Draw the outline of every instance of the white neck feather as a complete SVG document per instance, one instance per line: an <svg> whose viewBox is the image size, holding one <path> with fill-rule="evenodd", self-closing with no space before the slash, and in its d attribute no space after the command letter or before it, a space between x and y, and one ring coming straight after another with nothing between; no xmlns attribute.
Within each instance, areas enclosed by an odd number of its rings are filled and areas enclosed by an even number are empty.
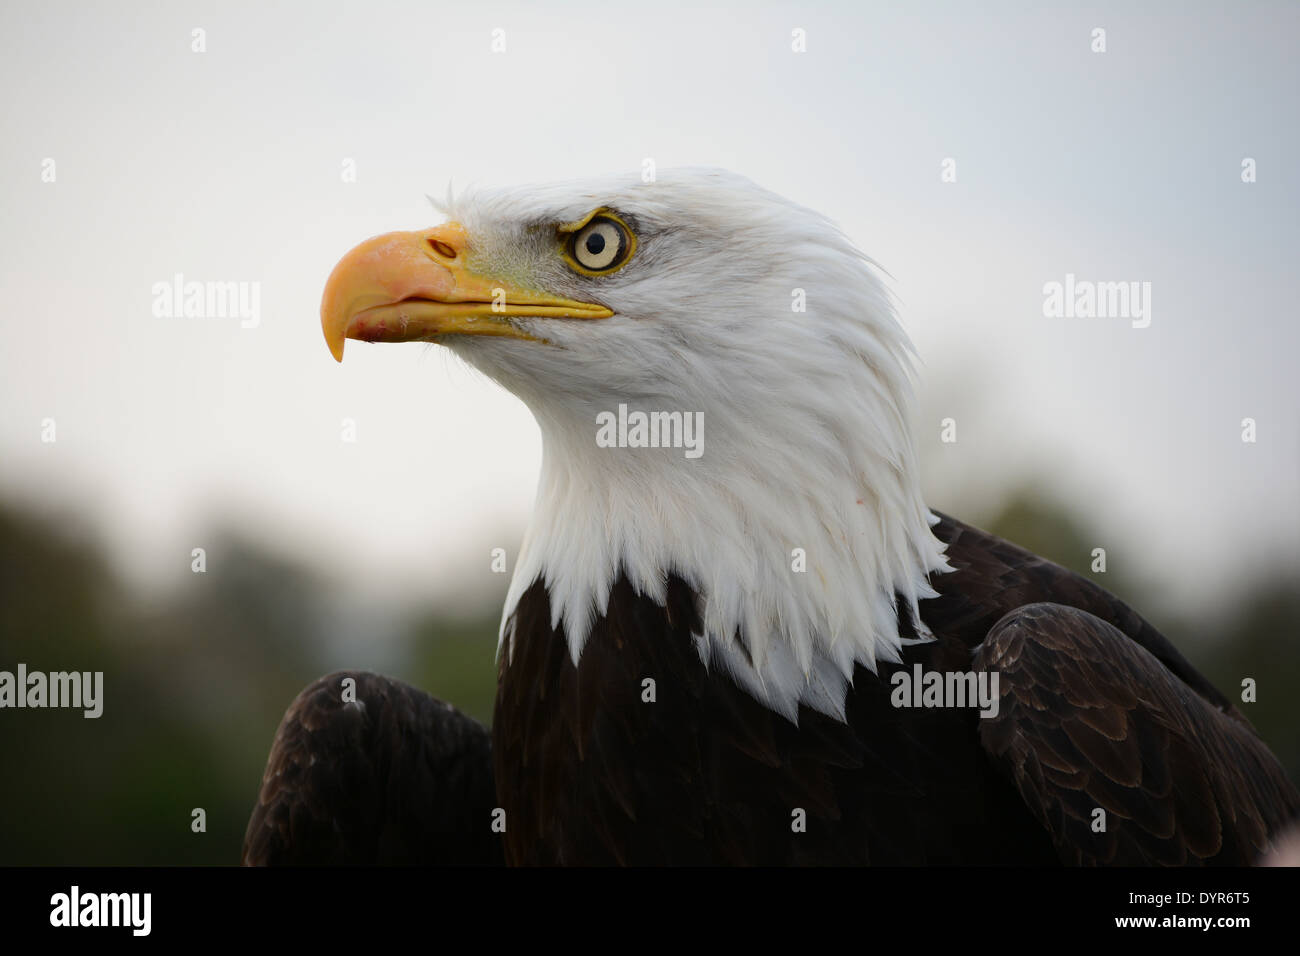
<svg viewBox="0 0 1300 956"><path fill-rule="evenodd" d="M911 394L906 355L879 344L876 324L853 323L804 341L802 357L818 368L817 376L791 379L788 353L757 348L739 364L748 370L721 392L714 381L692 393L689 381L670 386L676 405L650 399L629 404L631 411L704 411L704 454L691 460L679 449L601 448L596 443L596 407L582 415L534 396L531 402L543 433L544 457L534 515L520 554L502 620L502 650L513 652L512 615L522 594L541 577L551 598L552 626L562 625L577 665L594 621L606 611L612 585L622 570L637 590L662 603L670 573L688 582L700 596L703 632L695 637L704 664L729 674L758 700L794 721L800 703L842 720L846 693L855 665L900 660L897 595L919 623L917 600L935 595L928 574L949 569L921 496L907 422ZM762 367L765 354L780 356L784 369Z"/></svg>

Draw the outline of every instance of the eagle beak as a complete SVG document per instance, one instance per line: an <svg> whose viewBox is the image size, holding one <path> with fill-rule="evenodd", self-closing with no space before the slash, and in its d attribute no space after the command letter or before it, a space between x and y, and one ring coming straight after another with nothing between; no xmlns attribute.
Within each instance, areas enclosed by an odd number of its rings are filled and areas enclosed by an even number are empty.
<svg viewBox="0 0 1300 956"><path fill-rule="evenodd" d="M512 322L519 317L602 319L614 314L606 307L562 298L471 271L467 265L468 237L462 225L453 222L422 231L389 233L365 241L346 254L332 272L326 284L321 305L322 330L333 357L341 362L346 338L375 342L435 341L446 335L490 335L537 341Z"/></svg>

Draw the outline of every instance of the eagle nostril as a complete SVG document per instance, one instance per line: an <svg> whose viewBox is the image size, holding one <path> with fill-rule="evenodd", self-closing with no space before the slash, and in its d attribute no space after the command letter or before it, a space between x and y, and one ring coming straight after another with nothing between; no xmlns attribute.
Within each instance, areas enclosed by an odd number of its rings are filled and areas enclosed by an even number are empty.
<svg viewBox="0 0 1300 956"><path fill-rule="evenodd" d="M442 258L454 260L457 255L456 250L448 244L440 240L430 239L429 244L433 251Z"/></svg>

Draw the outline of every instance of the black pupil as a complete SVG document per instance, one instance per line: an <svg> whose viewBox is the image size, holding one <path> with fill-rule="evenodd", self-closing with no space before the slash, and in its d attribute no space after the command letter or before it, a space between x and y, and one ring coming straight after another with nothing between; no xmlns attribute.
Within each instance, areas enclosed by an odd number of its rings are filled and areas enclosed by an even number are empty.
<svg viewBox="0 0 1300 956"><path fill-rule="evenodd" d="M599 232L593 231L587 238L585 242L586 251L593 256L598 255L603 252L606 242L604 235Z"/></svg>

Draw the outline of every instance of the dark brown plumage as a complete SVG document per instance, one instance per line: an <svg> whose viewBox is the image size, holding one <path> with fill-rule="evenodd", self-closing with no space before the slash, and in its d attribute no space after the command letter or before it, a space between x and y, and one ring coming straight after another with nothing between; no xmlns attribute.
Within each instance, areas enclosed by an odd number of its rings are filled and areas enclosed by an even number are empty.
<svg viewBox="0 0 1300 956"><path fill-rule="evenodd" d="M889 701L894 664L856 672L844 724L803 707L796 727L702 664L690 635L698 624L694 596L682 580L670 579L665 607L635 593L621 577L575 668L563 632L552 628L546 589L537 582L517 606L513 660L501 659L494 727L494 755L500 801L509 818L504 847L507 863L753 863L993 863L1248 864L1256 861L1275 831L1300 808L1296 790L1245 720L1159 633L1115 597L1076 574L945 516L936 528L957 571L934 579L941 596L921 603L921 614L937 640L905 649L903 667L943 670L999 669L1004 704L998 718L982 721L974 710L894 708ZM792 813L806 810L807 832L792 832ZM1108 814L1104 833L1090 827L1097 806ZM644 678L656 681L656 702L642 701Z"/></svg>
<svg viewBox="0 0 1300 956"><path fill-rule="evenodd" d="M489 864L501 862L500 842L490 830L491 813L496 804L490 762L490 740L486 729L451 706L398 681L365 672L340 672L321 678L303 691L289 707L277 732L257 800L244 838L244 865L435 864ZM344 701L343 679L355 679L355 703Z"/></svg>
<svg viewBox="0 0 1300 956"><path fill-rule="evenodd" d="M1115 628L1088 613L1054 604L1032 604L1003 617L974 655L976 669L1000 670L1010 691L997 718L980 723L980 741L1001 768L1009 771L1034 819L1049 831L1063 860L1071 864L1184 865L1204 862L1243 865L1258 861L1276 831L1296 812L1296 794L1273 757L1239 715L1214 708ZM1093 827L1098 808L1108 815L1104 831Z"/></svg>

